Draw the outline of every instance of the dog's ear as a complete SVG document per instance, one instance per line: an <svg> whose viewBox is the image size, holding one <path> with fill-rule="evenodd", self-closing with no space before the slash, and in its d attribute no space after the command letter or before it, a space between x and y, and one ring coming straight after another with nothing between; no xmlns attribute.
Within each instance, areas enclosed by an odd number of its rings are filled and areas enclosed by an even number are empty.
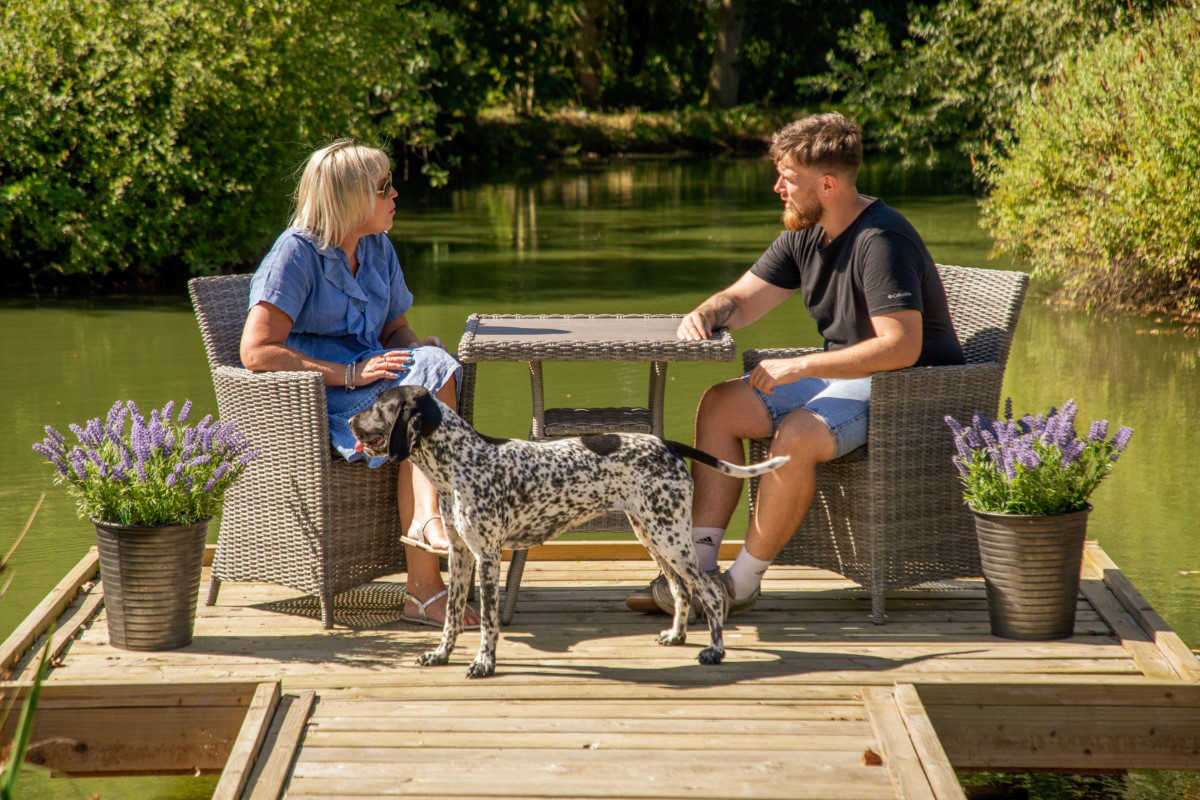
<svg viewBox="0 0 1200 800"><path fill-rule="evenodd" d="M395 403L396 409L389 438L389 460L400 461L407 459L422 437L427 436L441 424L443 415L436 399L426 388L418 386L400 386L386 391L380 394L380 399Z"/></svg>
<svg viewBox="0 0 1200 800"><path fill-rule="evenodd" d="M419 436L427 437L442 423L443 415L437 400L431 392L421 387L420 391L414 393L413 399L420 417Z"/></svg>

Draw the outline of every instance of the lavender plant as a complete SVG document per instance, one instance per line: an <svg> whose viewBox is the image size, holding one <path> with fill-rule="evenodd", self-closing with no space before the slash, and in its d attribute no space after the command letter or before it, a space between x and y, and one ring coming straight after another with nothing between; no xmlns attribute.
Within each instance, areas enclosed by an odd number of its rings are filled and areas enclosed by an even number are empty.
<svg viewBox="0 0 1200 800"><path fill-rule="evenodd" d="M1026 415L1014 421L1009 397L1002 420L990 420L976 412L970 426L963 426L950 415L944 418L953 432L957 453L952 459L963 479L965 500L972 509L983 512L1034 515L1051 515L1086 510L1089 496L1108 474L1130 440L1132 428L1122 426L1111 439L1107 439L1108 420L1098 420L1091 424L1086 438L1080 439L1075 430L1077 407L1073 400L1068 400L1059 411L1051 407L1049 415Z"/></svg>
<svg viewBox="0 0 1200 800"><path fill-rule="evenodd" d="M193 406L188 400L173 420L174 401L152 411L148 422L133 401L113 404L104 421L97 417L82 425L69 425L79 444L69 446L65 437L51 426L46 426L46 438L32 448L52 463L57 472L54 480L76 498L80 516L122 525L153 526L189 524L212 517L219 507L225 492L258 454L232 422L218 422L209 414L193 427L185 425Z"/></svg>

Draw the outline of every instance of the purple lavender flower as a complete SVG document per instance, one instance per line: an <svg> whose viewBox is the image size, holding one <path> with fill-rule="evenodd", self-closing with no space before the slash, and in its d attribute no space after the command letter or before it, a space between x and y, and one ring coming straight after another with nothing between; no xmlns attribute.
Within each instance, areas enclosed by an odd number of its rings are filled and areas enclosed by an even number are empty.
<svg viewBox="0 0 1200 800"><path fill-rule="evenodd" d="M221 479L231 466L231 462L223 462L214 471L203 487L205 493L211 492L219 480Z"/></svg>
<svg viewBox="0 0 1200 800"><path fill-rule="evenodd" d="M1121 427L1113 438L1112 443L1117 450L1121 450L1126 447L1134 430L1130 427Z"/></svg>
<svg viewBox="0 0 1200 800"><path fill-rule="evenodd" d="M1086 447L1086 443L1080 440L1076 440L1065 445L1062 450L1061 466L1066 468L1077 462L1083 453Z"/></svg>
<svg viewBox="0 0 1200 800"><path fill-rule="evenodd" d="M49 441L60 446L65 443L65 437L51 426L47 425L44 429Z"/></svg>
<svg viewBox="0 0 1200 800"><path fill-rule="evenodd" d="M1108 420L1097 420L1092 423L1090 427L1087 439L1092 442L1099 442L1105 440L1108 426Z"/></svg>
<svg viewBox="0 0 1200 800"><path fill-rule="evenodd" d="M178 463L166 479L166 486L174 486L184 474L186 469L186 464L182 463Z"/></svg>
<svg viewBox="0 0 1200 800"><path fill-rule="evenodd" d="M111 480L116 483L125 483L129 481L129 477L125 469L119 464L112 464L110 470Z"/></svg>
<svg viewBox="0 0 1200 800"><path fill-rule="evenodd" d="M160 418L166 423L170 423L174 411L175 401L170 399L164 406L160 414Z"/></svg>
<svg viewBox="0 0 1200 800"><path fill-rule="evenodd" d="M103 440L103 430L99 417L89 420L86 430L87 436L87 444L92 447L99 447Z"/></svg>
<svg viewBox="0 0 1200 800"><path fill-rule="evenodd" d="M177 421L180 424L184 424L188 418L192 409L192 401L186 400L178 416Z"/></svg>
<svg viewBox="0 0 1200 800"><path fill-rule="evenodd" d="M237 462L237 468L243 468L260 455L260 451L252 449L242 453Z"/></svg>
<svg viewBox="0 0 1200 800"><path fill-rule="evenodd" d="M186 428L182 450L180 457L185 460L190 459L195 451L199 438L195 428Z"/></svg>
<svg viewBox="0 0 1200 800"><path fill-rule="evenodd" d="M195 457L186 463L187 468L194 468L209 462L212 458L212 454L205 453Z"/></svg>
<svg viewBox="0 0 1200 800"><path fill-rule="evenodd" d="M80 480L86 479L86 458L83 451L80 448L76 447L69 452L68 456L72 464L75 473Z"/></svg>
<svg viewBox="0 0 1200 800"><path fill-rule="evenodd" d="M67 466L64 454L61 452L53 449L44 442L32 445L33 450L47 458L55 467L58 472L61 476L66 476L67 472Z"/></svg>

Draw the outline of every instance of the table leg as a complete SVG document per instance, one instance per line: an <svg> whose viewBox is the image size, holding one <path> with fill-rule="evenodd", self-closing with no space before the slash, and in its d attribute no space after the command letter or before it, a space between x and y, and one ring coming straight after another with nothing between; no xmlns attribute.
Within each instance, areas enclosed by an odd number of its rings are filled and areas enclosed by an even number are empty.
<svg viewBox="0 0 1200 800"><path fill-rule="evenodd" d="M653 433L660 438L664 438L664 409L666 376L668 361L655 361L650 363L649 393L647 406L650 412Z"/></svg>
<svg viewBox="0 0 1200 800"><path fill-rule="evenodd" d="M529 361L528 365L530 373L532 396L532 420L530 438L535 440L543 438L544 432L545 412L542 367L541 361Z"/></svg>

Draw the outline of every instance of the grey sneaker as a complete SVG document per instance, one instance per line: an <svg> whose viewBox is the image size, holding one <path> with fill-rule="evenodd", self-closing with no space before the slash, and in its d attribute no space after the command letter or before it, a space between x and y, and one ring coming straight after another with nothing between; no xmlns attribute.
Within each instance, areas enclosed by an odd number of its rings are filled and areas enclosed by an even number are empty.
<svg viewBox="0 0 1200 800"><path fill-rule="evenodd" d="M735 600L733 584L727 573L721 573L719 577L720 582L724 588L728 601L728 608L727 617L733 617L747 612L753 609L761 594L761 588L757 589L749 596L739 601Z"/></svg>
<svg viewBox="0 0 1200 800"><path fill-rule="evenodd" d="M626 604L630 609L647 613L664 613L670 615L674 615L674 599L671 593L669 584L664 575L660 574L647 588L626 598ZM688 622L693 624L698 617L699 610L697 605L693 604L690 610ZM705 573L712 579L717 579L720 574L719 567Z"/></svg>
<svg viewBox="0 0 1200 800"><path fill-rule="evenodd" d="M626 604L631 610L646 613L665 613L672 616L674 612L674 603L667 580L664 575L660 574L647 587L626 597ZM710 577L714 579L718 578L720 571L719 567L707 572ZM694 621L697 607L693 606L689 621Z"/></svg>

